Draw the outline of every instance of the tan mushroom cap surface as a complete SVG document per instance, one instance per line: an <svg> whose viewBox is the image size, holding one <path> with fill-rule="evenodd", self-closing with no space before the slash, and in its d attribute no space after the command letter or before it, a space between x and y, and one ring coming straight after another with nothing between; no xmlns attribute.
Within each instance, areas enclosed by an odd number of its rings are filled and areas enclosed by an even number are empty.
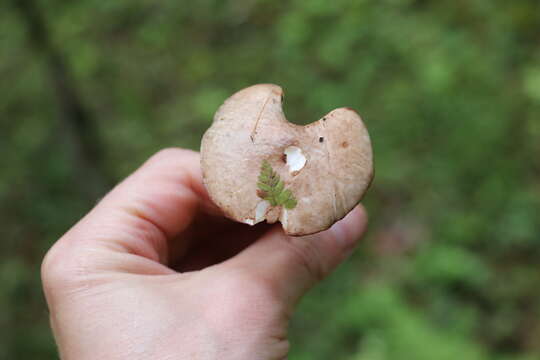
<svg viewBox="0 0 540 360"><path fill-rule="evenodd" d="M373 176L372 150L369 135L359 115L351 108L340 108L332 111L321 119L305 126L296 125L287 121L282 110L283 92L279 86L271 84L259 84L239 91L226 100L216 113L212 125L204 134L201 145L201 162L204 183L212 199L229 218L252 225L265 220L270 223L280 221L286 233L290 235L306 235L324 230L343 217L358 203L369 186ZM262 164L267 161L296 199L296 206L290 209L280 205L274 206L261 198L258 182Z"/></svg>

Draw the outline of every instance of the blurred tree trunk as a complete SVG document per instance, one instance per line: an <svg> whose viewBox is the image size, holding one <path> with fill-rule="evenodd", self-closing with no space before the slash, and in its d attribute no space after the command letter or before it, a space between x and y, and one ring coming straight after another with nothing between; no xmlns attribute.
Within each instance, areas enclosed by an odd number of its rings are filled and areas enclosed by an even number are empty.
<svg viewBox="0 0 540 360"><path fill-rule="evenodd" d="M112 182L106 174L104 160L102 143L96 124L79 93L69 67L58 48L53 44L48 26L35 0L13 0L13 4L19 11L27 29L29 41L34 50L44 58L51 84L55 91L57 100L57 104L60 114L61 128L65 132L69 146L72 150L73 165L79 182L81 191L93 198L100 197L110 186Z"/></svg>

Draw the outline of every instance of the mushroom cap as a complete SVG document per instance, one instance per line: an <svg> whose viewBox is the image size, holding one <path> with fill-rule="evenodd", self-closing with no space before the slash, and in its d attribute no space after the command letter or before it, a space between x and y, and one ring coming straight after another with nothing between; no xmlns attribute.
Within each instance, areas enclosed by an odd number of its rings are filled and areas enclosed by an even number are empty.
<svg viewBox="0 0 540 360"><path fill-rule="evenodd" d="M216 113L213 123L203 136L201 147L201 165L203 173L203 180L211 198L229 218L252 225L265 220L270 223L279 220L288 235L306 235L325 230L352 210L360 200L372 181L373 175L372 149L369 135L359 115L351 108L339 108L330 112L321 119L305 126L296 125L287 121L282 110L283 92L280 86L270 84L258 84L239 91L226 100ZM280 205L274 206L262 198L259 183L262 165L265 161L270 165L296 199L296 206L290 209Z"/></svg>

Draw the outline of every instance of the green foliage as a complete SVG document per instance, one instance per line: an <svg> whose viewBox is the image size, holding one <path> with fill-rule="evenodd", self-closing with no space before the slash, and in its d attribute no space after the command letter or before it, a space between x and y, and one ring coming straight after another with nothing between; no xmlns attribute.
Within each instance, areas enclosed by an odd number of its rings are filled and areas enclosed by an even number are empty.
<svg viewBox="0 0 540 360"><path fill-rule="evenodd" d="M261 166L261 170L257 184L260 190L260 197L269 202L271 206L279 206L283 205L286 209L292 209L296 206L297 202L291 191L284 188L284 184L277 173L272 168L268 161L264 160Z"/></svg>
<svg viewBox="0 0 540 360"><path fill-rule="evenodd" d="M540 188L538 184L540 144L540 1L477 0L457 1L413 0L296 0L98 1L35 0L48 26L50 38L72 76L71 84L83 101L102 156L81 149L81 141L88 132L65 120L66 109L53 82L58 70L42 47L32 44L28 25L15 5L24 2L14 0L0 7L0 226L2 237L0 244L0 359L57 359L39 280L39 266L45 251L111 187L159 149L170 145L196 149L219 103L236 90L255 83L272 82L284 87L287 118L298 123L307 123L342 105L358 109L371 133L377 174L364 202L370 213L370 230L362 246L348 262L304 299L291 327L292 359L403 360L462 358L466 360L530 360L540 358L540 240Z"/></svg>

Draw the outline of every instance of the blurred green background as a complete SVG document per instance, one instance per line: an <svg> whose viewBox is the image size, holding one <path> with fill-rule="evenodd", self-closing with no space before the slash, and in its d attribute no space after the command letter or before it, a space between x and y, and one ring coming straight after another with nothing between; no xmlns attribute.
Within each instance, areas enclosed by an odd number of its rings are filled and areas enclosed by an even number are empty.
<svg viewBox="0 0 540 360"><path fill-rule="evenodd" d="M291 359L410 360L527 360L540 358L540 2L536 0L299 0L287 1L253 0L142 1L114 0L13 0L0 3L0 229L0 359L55 359L57 355L48 326L48 315L40 288L39 267L43 253L111 187L159 149L173 145L196 149L219 104L235 91L257 82L279 83L286 91L285 111L292 122L307 123L342 105L357 108L368 126L374 146L376 178L364 201L370 212L371 226L361 249L332 276L305 298L291 326L292 348Z"/></svg>

